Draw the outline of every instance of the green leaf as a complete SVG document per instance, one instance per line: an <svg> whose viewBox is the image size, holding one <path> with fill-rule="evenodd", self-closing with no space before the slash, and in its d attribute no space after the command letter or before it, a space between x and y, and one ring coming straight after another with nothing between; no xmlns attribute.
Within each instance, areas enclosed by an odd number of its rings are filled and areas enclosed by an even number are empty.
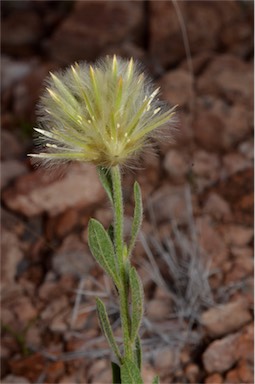
<svg viewBox="0 0 255 384"><path fill-rule="evenodd" d="M107 168L101 167L98 166L97 169L100 180L111 202L113 203L113 191L112 184L111 173Z"/></svg>
<svg viewBox="0 0 255 384"><path fill-rule="evenodd" d="M142 355L141 342L139 337L137 337L135 341L134 358L136 362L137 366L139 369L140 370L141 370L142 360Z"/></svg>
<svg viewBox="0 0 255 384"><path fill-rule="evenodd" d="M136 181L134 184L134 197L135 201L134 216L132 224L131 235L131 239L129 247L129 251L128 253L130 256L134 246L142 223L143 211L142 201L141 190L139 185Z"/></svg>
<svg viewBox="0 0 255 384"><path fill-rule="evenodd" d="M117 287L121 286L120 285L120 280L117 269L114 248L110 238L108 234L104 228L101 223L94 219L89 220L88 233L88 241L90 249L95 259L114 281Z"/></svg>
<svg viewBox="0 0 255 384"><path fill-rule="evenodd" d="M130 271L129 278L131 293L132 312L131 319L131 333L130 337L133 343L135 341L139 330L142 319L143 313L143 289L141 281L134 267L132 267Z"/></svg>
<svg viewBox="0 0 255 384"><path fill-rule="evenodd" d="M125 359L124 363L121 367L121 384L143 384L143 382L138 368L135 363L128 359Z"/></svg>
<svg viewBox="0 0 255 384"><path fill-rule="evenodd" d="M121 364L122 358L115 340L106 310L104 303L98 298L97 297L96 302L98 315L101 327L104 334L109 344L119 361Z"/></svg>
<svg viewBox="0 0 255 384"><path fill-rule="evenodd" d="M159 378L159 376L155 376L152 382L152 384L159 384L160 383Z"/></svg>
<svg viewBox="0 0 255 384"><path fill-rule="evenodd" d="M121 384L121 373L119 365L113 362L111 362L112 372L113 384Z"/></svg>

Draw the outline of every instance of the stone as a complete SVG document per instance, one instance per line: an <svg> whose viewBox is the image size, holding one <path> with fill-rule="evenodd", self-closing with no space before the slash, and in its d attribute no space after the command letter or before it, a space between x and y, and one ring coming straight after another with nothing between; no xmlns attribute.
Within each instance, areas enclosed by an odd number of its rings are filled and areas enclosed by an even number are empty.
<svg viewBox="0 0 255 384"><path fill-rule="evenodd" d="M76 2L68 17L61 23L54 33L52 37L47 43L47 49L49 54L53 59L61 62L67 64L76 60L95 60L104 51L114 45L119 45L127 40L139 41L141 37L143 24L143 3L140 1L134 3L130 1L120 2L114 2L96 1L91 0L84 2ZM61 43L65 41L64 45Z"/></svg>
<svg viewBox="0 0 255 384"><path fill-rule="evenodd" d="M246 138L251 132L251 127L249 121L249 117L245 106L239 105L229 105L221 99L210 96L199 97L197 102L196 109L197 110L192 125L196 140L200 146L209 151L225 151L230 149L237 145L242 140Z"/></svg>
<svg viewBox="0 0 255 384"><path fill-rule="evenodd" d="M156 370L147 364L145 363L143 363L142 366L142 370L141 374L144 383L152 383L155 376L157 376L157 374Z"/></svg>
<svg viewBox="0 0 255 384"><path fill-rule="evenodd" d="M160 78L159 85L161 89L162 95L165 100L167 100L170 105L179 105L183 108L188 107L189 104L194 98L193 79L190 73L182 69L175 69L177 70L172 70L168 72Z"/></svg>
<svg viewBox="0 0 255 384"><path fill-rule="evenodd" d="M45 367L45 360L43 356L38 353L36 353L26 357L19 357L15 359L10 359L9 364L10 370L13 375L18 376L24 377L28 380L30 380L27 382L35 383L41 373L44 371Z"/></svg>
<svg viewBox="0 0 255 384"><path fill-rule="evenodd" d="M72 231L74 227L78 224L79 220L79 216L77 210L73 208L70 209L62 213L57 219L54 228L55 226L55 231L58 237L63 237L65 236Z"/></svg>
<svg viewBox="0 0 255 384"><path fill-rule="evenodd" d="M15 301L12 305L12 309L16 316L19 322L24 326L28 325L28 323L36 318L38 314L37 310L28 297L24 296L23 296L15 300Z"/></svg>
<svg viewBox="0 0 255 384"><path fill-rule="evenodd" d="M171 186L165 185L155 192L153 194L150 199L150 203L155 213L155 218L158 223L160 223L164 221L175 220L179 223L183 223L187 222L187 215L185 195L185 187L181 186Z"/></svg>
<svg viewBox="0 0 255 384"><path fill-rule="evenodd" d="M236 384L240 384L240 379L238 373L239 372L235 369L231 369L233 370L228 371L226 375L226 379L225 379L224 383L229 384L227 383Z"/></svg>
<svg viewBox="0 0 255 384"><path fill-rule="evenodd" d="M85 208L101 202L105 195L97 175L96 170L93 166L85 164L72 164L61 179L54 177L49 170L41 169L31 173L21 176L12 187L5 190L3 194L3 198L5 203L10 209L23 214L28 217L34 216L46 212L51 216L57 215L71 208Z"/></svg>
<svg viewBox="0 0 255 384"><path fill-rule="evenodd" d="M184 182L188 172L190 166L189 161L178 151L173 149L169 151L168 151L164 159L163 166L166 171L172 180L176 182Z"/></svg>
<svg viewBox="0 0 255 384"><path fill-rule="evenodd" d="M66 311L69 307L69 303L67 297L62 295L61 297L57 299L51 300L45 308L40 314L40 318L45 322L51 322L54 318L56 316L61 313L66 312Z"/></svg>
<svg viewBox="0 0 255 384"><path fill-rule="evenodd" d="M242 58L246 58L250 53L252 49L251 44L251 25L246 16L245 20L239 20L238 22L232 23L222 31L221 38L222 43L225 47L224 50L226 50L233 54ZM251 5L248 1L245 14L249 12L249 6Z"/></svg>
<svg viewBox="0 0 255 384"><path fill-rule="evenodd" d="M211 262L210 269L217 268L221 268L223 261L227 259L228 255L228 251L226 246L219 232L215 229L213 224L210 218L205 216L206 217L199 217L196 221L197 234L199 243L201 247L208 257L210 258Z"/></svg>
<svg viewBox="0 0 255 384"><path fill-rule="evenodd" d="M66 332L68 328L67 319L68 321L66 313L60 313L54 317L50 323L49 328L53 333L58 333L62 334ZM67 312L66 310L65 312Z"/></svg>
<svg viewBox="0 0 255 384"><path fill-rule="evenodd" d="M246 278L250 275L252 276L254 271L254 263L253 256L249 256L248 255L244 256L234 260L233 262L231 271L225 276L225 280L227 282L225 283L233 281L232 282L240 280Z"/></svg>
<svg viewBox="0 0 255 384"><path fill-rule="evenodd" d="M240 144L238 147L238 151L247 158L251 160L255 159L254 158L254 147L253 138L250 140L248 140L241 143Z"/></svg>
<svg viewBox="0 0 255 384"><path fill-rule="evenodd" d="M72 383L75 384L77 383L76 379L76 375L75 374L73 375L65 375L61 377L60 381L57 382L60 384L68 384Z"/></svg>
<svg viewBox="0 0 255 384"><path fill-rule="evenodd" d="M238 334L231 334L219 340L217 340L211 343L204 352L202 357L204 366L206 372L211 373L217 372L218 373L222 373L226 371L230 368L237 362L238 358L238 354L235 352L238 347Z"/></svg>
<svg viewBox="0 0 255 384"><path fill-rule="evenodd" d="M225 54L227 55L215 56L215 57L200 77L197 83L198 90L200 94L214 95L226 98L230 103L239 103L240 105L247 106L251 109L252 108L253 90L253 67L247 63L234 56Z"/></svg>
<svg viewBox="0 0 255 384"><path fill-rule="evenodd" d="M105 359L100 359L96 361L90 366L90 367L88 371L88 377L90 380L93 379L92 381L96 382L94 378L98 376L100 374L106 369L107 365L107 363Z"/></svg>
<svg viewBox="0 0 255 384"><path fill-rule="evenodd" d="M2 26L2 46L3 52L13 55L25 56L26 55L31 54L34 50L35 45L38 44L42 36L42 20L40 15L30 8L30 10L21 11L19 10L13 10L9 16L3 19Z"/></svg>
<svg viewBox="0 0 255 384"><path fill-rule="evenodd" d="M1 87L2 92L6 89L11 87L12 85L21 80L31 72L35 65L35 61L21 61L13 60L11 57L3 55L2 57L1 66L1 80L2 78Z"/></svg>
<svg viewBox="0 0 255 384"><path fill-rule="evenodd" d="M204 208L204 212L209 214L214 218L217 220L225 220L230 218L231 216L231 209L229 203L222 197L219 194L211 192L213 193L210 193L205 203Z"/></svg>
<svg viewBox="0 0 255 384"><path fill-rule="evenodd" d="M249 309L246 302L242 300L237 301L229 303L210 308L210 309L202 313L200 320L200 322L204 327L209 335L215 338L220 337L238 330L243 326L251 321L252 319Z"/></svg>
<svg viewBox="0 0 255 384"><path fill-rule="evenodd" d="M1 131L1 156L2 160L10 160L19 158L23 153L23 150L21 142L18 139L14 134L14 133L8 130L5 129Z"/></svg>
<svg viewBox="0 0 255 384"><path fill-rule="evenodd" d="M32 382L23 377L17 376L10 374L9 375L3 378L1 382L3 383L1 384L28 384Z"/></svg>
<svg viewBox="0 0 255 384"><path fill-rule="evenodd" d="M244 13L242 7L234 1L227 2L178 2L177 4L167 1L160 1L158 2L151 0L149 8L149 28L150 41L149 48L151 57L157 58L157 64L167 68L177 63L186 58L185 45L185 36L182 30L182 24L184 24L188 38L190 50L193 58L198 52L211 52L216 51L223 45L223 33L225 33L224 47L233 48L233 39L236 45L233 51L243 55L252 51L252 19L249 17L253 10ZM240 22L245 26L240 29L241 36L234 38L237 26ZM231 33L226 31L232 31L232 35L231 40L227 38ZM244 34L247 38L245 40Z"/></svg>
<svg viewBox="0 0 255 384"><path fill-rule="evenodd" d="M221 339L212 342L207 348L203 354L202 358L203 362L205 368L208 373L222 373L226 371L230 368L240 359L245 359L246 362L253 365L253 356L254 330L253 323L250 323L244 327L241 332L231 334Z"/></svg>
<svg viewBox="0 0 255 384"><path fill-rule="evenodd" d="M238 371L238 375L240 379L240 382L245 383L252 383L254 378L253 368L253 364L248 363L245 359L241 359L238 364L237 371Z"/></svg>
<svg viewBox="0 0 255 384"><path fill-rule="evenodd" d="M171 305L169 302L169 301L158 299L151 299L146 306L146 312L149 318L153 321L157 321L162 320L168 317L171 313Z"/></svg>
<svg viewBox="0 0 255 384"><path fill-rule="evenodd" d="M61 296L63 292L60 288L61 288L59 283L55 281L47 281L47 280L39 287L38 294L39 298L43 301L47 301L46 302L51 298L51 300L57 298Z"/></svg>
<svg viewBox="0 0 255 384"><path fill-rule="evenodd" d="M191 363L192 364L188 364L185 368L185 374L190 383L198 383L198 381L200 370L199 366L195 364Z"/></svg>
<svg viewBox="0 0 255 384"><path fill-rule="evenodd" d="M73 275L77 277L86 276L94 265L94 261L92 257L86 244L80 241L77 235L70 235L66 237L62 245L58 250L53 256L52 262L53 270L59 275Z"/></svg>
<svg viewBox="0 0 255 384"><path fill-rule="evenodd" d="M226 154L223 158L223 163L226 170L226 174L229 176L238 172L243 171L247 169L252 168L252 161L248 159L243 155L238 153L233 152Z"/></svg>
<svg viewBox="0 0 255 384"><path fill-rule="evenodd" d="M5 187L14 179L24 174L28 171L26 166L22 163L16 160L9 160L1 162L1 189Z"/></svg>
<svg viewBox="0 0 255 384"><path fill-rule="evenodd" d="M113 212L111 208L100 208L95 211L94 218L98 220L105 228L108 228L113 221Z"/></svg>
<svg viewBox="0 0 255 384"><path fill-rule="evenodd" d="M205 382L205 384L222 384L223 382L223 378L220 374L216 373L212 374L206 377Z"/></svg>
<svg viewBox="0 0 255 384"><path fill-rule="evenodd" d="M96 383L112 384L112 372L110 368L111 367L107 367L106 369L101 372L97 375L95 375L93 381Z"/></svg>
<svg viewBox="0 0 255 384"><path fill-rule="evenodd" d="M237 260L242 260L244 258L253 258L253 248L251 247L242 247L234 246L232 247L231 248L231 253L236 259Z"/></svg>
<svg viewBox="0 0 255 384"><path fill-rule="evenodd" d="M165 348L158 349L154 351L154 365L156 369L156 371L163 371L167 368L168 372L176 366L176 353L172 348L168 347L163 347Z"/></svg>
<svg viewBox="0 0 255 384"><path fill-rule="evenodd" d="M49 365L47 369L47 379L49 383L53 383L58 381L58 380L65 372L65 366L64 362L60 360L61 361L51 362Z"/></svg>
<svg viewBox="0 0 255 384"><path fill-rule="evenodd" d="M254 233L252 228L246 227L240 225L236 225L232 224L234 225L229 225L226 227L222 228L224 238L227 244L228 245L233 246L242 247L246 246L252 241Z"/></svg>
<svg viewBox="0 0 255 384"><path fill-rule="evenodd" d="M49 76L49 72L57 69L55 64L51 62L47 62L37 65L33 70L33 71L14 87L13 92L13 110L17 118L23 121L34 122L36 118L36 107L38 100L44 89L45 79ZM32 135L32 128L33 126L31 122L27 127L24 124L25 133L31 137Z"/></svg>
<svg viewBox="0 0 255 384"><path fill-rule="evenodd" d="M8 292L14 284L18 266L23 257L23 253L21 249L21 246L15 234L2 228L1 237L1 293L3 299Z"/></svg>
<svg viewBox="0 0 255 384"><path fill-rule="evenodd" d="M215 153L209 153L203 150L199 150L194 153L193 157L192 178L193 182L197 190L201 192L204 188L209 186L214 183L219 179L221 167L220 166L220 161L219 156Z"/></svg>
<svg viewBox="0 0 255 384"><path fill-rule="evenodd" d="M241 359L238 363L237 367L229 371L226 375L226 379L223 383L237 383L235 384L245 383L249 384L253 382L254 377L253 368L253 364L249 364L245 359Z"/></svg>
<svg viewBox="0 0 255 384"><path fill-rule="evenodd" d="M30 326L25 335L25 341L29 348L40 348L40 347L42 344L42 338L40 332L39 327L35 326Z"/></svg>
<svg viewBox="0 0 255 384"><path fill-rule="evenodd" d="M238 347L237 354L238 352L238 357L243 359L244 358L248 363L253 365L254 361L254 329L253 322L251 322L251 323L244 327L241 333L240 334L238 343Z"/></svg>

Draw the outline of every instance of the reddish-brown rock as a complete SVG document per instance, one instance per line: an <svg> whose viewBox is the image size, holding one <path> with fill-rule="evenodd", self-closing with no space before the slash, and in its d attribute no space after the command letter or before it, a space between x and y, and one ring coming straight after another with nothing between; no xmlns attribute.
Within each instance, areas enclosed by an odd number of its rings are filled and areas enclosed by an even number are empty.
<svg viewBox="0 0 255 384"><path fill-rule="evenodd" d="M204 207L204 211L205 213L209 213L211 216L217 220L223 219L229 219L231 216L231 211L230 206L226 200L224 199L219 195L215 193L211 193L208 197L205 203Z"/></svg>
<svg viewBox="0 0 255 384"><path fill-rule="evenodd" d="M203 361L205 369L209 373L222 373L226 371L234 365L240 358L245 359L249 363L253 361L253 343L254 333L253 324L248 324L241 332L237 333L231 334L221 339L212 342L206 350L203 355Z"/></svg>
<svg viewBox="0 0 255 384"><path fill-rule="evenodd" d="M243 171L247 169L251 169L252 167L252 161L241 154L236 152L230 152L223 157L223 161L224 167L226 171L226 175L230 176L230 175Z"/></svg>
<svg viewBox="0 0 255 384"><path fill-rule="evenodd" d="M177 69L168 72L160 78L159 84L161 88L162 94L164 99L168 101L170 105L180 105L182 109L187 106L192 102L194 98L193 79L191 75L186 71L182 69Z"/></svg>
<svg viewBox="0 0 255 384"><path fill-rule="evenodd" d="M72 234L65 238L65 239L61 246L53 256L52 265L54 271L59 275L67 275L82 276L86 276L94 264L94 262L86 244L82 242L76 235Z"/></svg>
<svg viewBox="0 0 255 384"><path fill-rule="evenodd" d="M7 186L12 180L18 177L27 172L27 170L26 166L22 163L15 160L6 160L8 161L1 162L1 188L3 188Z"/></svg>
<svg viewBox="0 0 255 384"><path fill-rule="evenodd" d="M7 206L11 209L27 216L32 216L47 212L51 217L74 207L79 208L90 207L94 204L99 203L105 195L102 187L97 176L96 169L92 166L81 164L72 164L68 169L63 177L54 180L52 174L46 170L40 170L20 177L12 188L5 190L3 198Z"/></svg>
<svg viewBox="0 0 255 384"><path fill-rule="evenodd" d="M39 41L42 36L43 32L42 27L42 20L40 16L35 12L31 10L22 11L18 10L14 11L8 17L3 19L2 24L2 49L7 53L16 55L18 54L22 56L28 54L32 52L34 47Z"/></svg>
<svg viewBox="0 0 255 384"><path fill-rule="evenodd" d="M112 45L120 44L125 41L131 39L135 41L140 40L143 26L143 1L137 1L136 2L130 1L121 2L109 1L91 1L79 1L75 2L72 12L60 25L48 43L48 48L50 56L58 61L67 64L73 61L82 59L89 60L94 60L104 51Z"/></svg>
<svg viewBox="0 0 255 384"><path fill-rule="evenodd" d="M205 380L205 384L222 384L223 382L223 378L220 374L216 373L214 373L214 374L207 376Z"/></svg>
<svg viewBox="0 0 255 384"><path fill-rule="evenodd" d="M178 151L174 149L168 151L164 159L164 163L163 164L164 168L170 177L174 182L178 182L182 183L184 182L190 167L190 160L186 157L179 151Z"/></svg>
<svg viewBox="0 0 255 384"><path fill-rule="evenodd" d="M252 109L253 91L253 66L245 62L234 56L228 55L223 55L221 56L216 56L198 80L198 90L201 94L208 95L223 96L230 102L235 103L239 103L244 106L248 106L250 111Z"/></svg>
<svg viewBox="0 0 255 384"><path fill-rule="evenodd" d="M244 325L251 321L251 315L248 309L247 302L239 300L240 301L228 303L213 307L202 314L200 321L205 328L208 334L213 337L220 337L232 332L240 329Z"/></svg>
<svg viewBox="0 0 255 384"><path fill-rule="evenodd" d="M199 243L202 248L211 259L211 268L216 267L221 267L223 261L227 259L228 255L228 251L226 246L220 234L214 227L213 223L209 217L202 217L197 219L196 225L198 234L198 239Z"/></svg>
<svg viewBox="0 0 255 384"><path fill-rule="evenodd" d="M238 354L235 352L238 347L238 334L232 334L219 340L212 342L206 350L203 355L203 362L205 369L208 373L212 373L216 372L218 373L222 373L226 371L234 365L238 359Z"/></svg>
<svg viewBox="0 0 255 384"><path fill-rule="evenodd" d="M187 203L185 199L185 188L182 186L164 186L155 192L152 196L150 202L152 205L153 209L156 213L155 218L158 222L168 221L172 219L177 220L177 222L182 223L187 221L187 217L186 205Z"/></svg>
<svg viewBox="0 0 255 384"><path fill-rule="evenodd" d="M227 245L235 246L239 247L243 247L247 245L252 241L254 233L252 228L239 225L229 225L227 226L222 228L223 235Z"/></svg>
<svg viewBox="0 0 255 384"><path fill-rule="evenodd" d="M251 127L249 121L249 117L247 114L246 106L237 105L231 106L221 99L209 96L199 97L196 107L196 113L192 125L194 130L194 134L197 141L204 149L211 151L224 151L234 147L237 143L246 138L251 131Z"/></svg>
<svg viewBox="0 0 255 384"><path fill-rule="evenodd" d="M1 135L1 158L4 160L10 160L15 159L20 157L23 152L22 144L21 143L14 133L8 130L2 130Z"/></svg>
<svg viewBox="0 0 255 384"><path fill-rule="evenodd" d="M182 23L187 33L190 49L192 55L202 51L212 51L216 49L224 43L229 49L242 55L251 51L252 41L252 22L249 22L249 14L252 14L252 8L245 13L239 4L234 1L223 2L205 1L177 2L177 3L166 1L155 1L151 0L149 5L150 27L150 50L151 54L162 66L167 67L178 62L186 57L185 50L184 36L182 30ZM243 20L244 28L240 28L240 35L237 35L235 27ZM229 39L230 31L235 38ZM234 39L235 48L231 45Z"/></svg>
<svg viewBox="0 0 255 384"><path fill-rule="evenodd" d="M2 298L8 294L9 290L11 290L15 284L15 278L17 271L18 264L22 260L23 254L20 243L14 233L10 233L12 232L2 229L1 236L1 290Z"/></svg>
<svg viewBox="0 0 255 384"><path fill-rule="evenodd" d="M192 163L192 167L191 171L192 173L191 177L194 185L198 191L202 191L205 187L209 186L214 183L219 179L220 175L220 159L217 153L209 153L205 151L201 150L196 150L193 156Z"/></svg>
<svg viewBox="0 0 255 384"><path fill-rule="evenodd" d="M30 381L23 377L13 375L9 375L5 377L2 380L2 384L27 384L31 383Z"/></svg>

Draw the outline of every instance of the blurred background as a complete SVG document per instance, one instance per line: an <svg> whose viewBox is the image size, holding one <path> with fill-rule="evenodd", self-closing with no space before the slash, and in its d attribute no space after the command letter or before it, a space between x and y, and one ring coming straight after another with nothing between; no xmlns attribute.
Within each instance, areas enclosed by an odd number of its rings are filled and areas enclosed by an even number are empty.
<svg viewBox="0 0 255 384"><path fill-rule="evenodd" d="M1 158L2 224L1 263L2 383L110 383L109 353L95 316L95 291L107 304L115 334L121 337L117 302L113 288L93 260L87 247L87 224L90 217L95 217L107 227L111 223L112 213L93 166L74 164L54 172L33 167L25 154L33 152L33 128L36 124L36 105L48 72L63 68L78 60L94 61L108 53L139 60L162 91L161 97L171 105L178 104L178 121L172 142L158 143L154 154L145 154L137 170L123 173L126 208L126 230L130 227L130 217L133 211L132 186L136 178L141 184L145 209L143 228L133 258L145 286L146 310L141 332L144 352L144 381L150 383L155 373L160 373L161 383L253 383L253 73L253 1L71 1L5 1L1 3L1 89L2 105Z"/></svg>

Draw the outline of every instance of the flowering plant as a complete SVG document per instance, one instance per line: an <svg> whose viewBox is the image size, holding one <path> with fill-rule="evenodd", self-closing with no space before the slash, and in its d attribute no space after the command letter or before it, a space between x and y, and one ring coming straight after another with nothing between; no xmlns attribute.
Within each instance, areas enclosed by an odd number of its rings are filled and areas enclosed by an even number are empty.
<svg viewBox="0 0 255 384"><path fill-rule="evenodd" d="M143 287L136 269L131 265L130 258L141 226L143 213L141 192L138 182L134 183L134 195L135 205L130 240L128 244L124 242L123 231L124 212L121 182L121 167L130 164L149 143L150 138L159 132L159 128L168 123L173 118L174 110L168 108L156 98L160 89L154 89L132 58L128 61L113 56L105 58L93 68L85 63L75 64L61 73L51 75L39 107L39 128L34 128L38 135L37 141L43 146L42 152L28 155L47 163L54 161L70 161L74 160L90 162L97 166L99 177L113 207L114 217L113 226L107 230L95 219L90 220L88 230L88 241L91 252L96 260L113 281L119 297L121 322L123 335L123 353L115 340L105 306L100 299L96 299L98 315L101 327L117 360L112 363L114 383L135 384L142 383L141 372L141 345L139 335L139 330L143 314ZM157 376L152 383L159 382Z"/></svg>

